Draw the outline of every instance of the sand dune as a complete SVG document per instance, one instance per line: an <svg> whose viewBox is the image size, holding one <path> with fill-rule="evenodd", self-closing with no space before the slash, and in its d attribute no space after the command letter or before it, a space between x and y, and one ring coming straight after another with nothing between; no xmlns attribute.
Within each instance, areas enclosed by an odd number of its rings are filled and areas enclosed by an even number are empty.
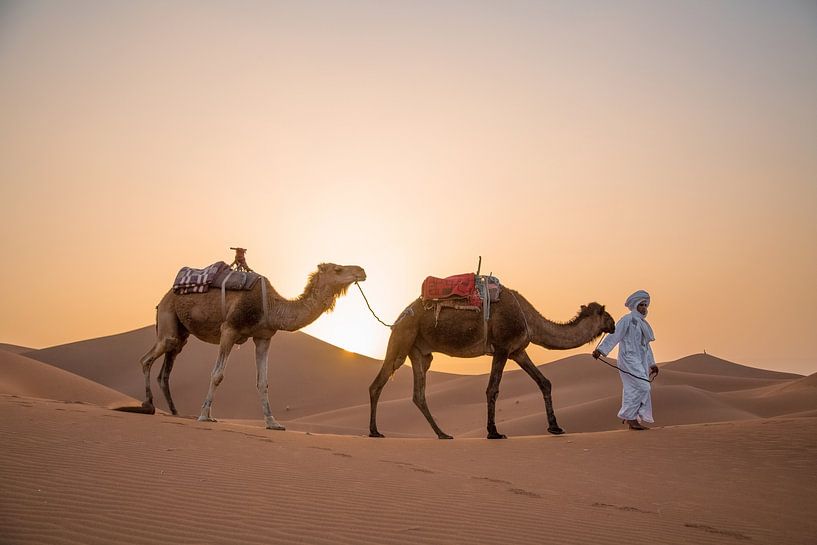
<svg viewBox="0 0 817 545"><path fill-rule="evenodd" d="M6 351L0 351L0 393L14 395L65 401L90 403L107 407L138 405L138 401L110 388L106 387L74 374L26 357Z"/></svg>
<svg viewBox="0 0 817 545"><path fill-rule="evenodd" d="M664 364L653 390L657 427L647 432L625 432L616 418L621 387L617 372L582 354L539 367L553 383L554 406L567 436L547 436L543 397L529 376L510 365L503 376L496 424L511 440L485 441L485 376L457 376L431 372L427 395L430 407L442 429L458 437L455 441L438 441L411 399L411 371L405 366L386 387L379 410L379 424L387 439L361 437L368 432L368 385L381 364L298 333L275 337L272 356L273 406L289 432L265 431L254 385L253 351L237 350L213 406L219 423L198 423L194 416L142 415L109 411L102 407L139 403L119 391L141 398L143 383L137 359L153 342L152 327L123 334L27 353L52 365L6 351L0 353L0 479L4 484L0 505L3 544L216 543L416 544L543 543L583 544L590 543L812 543L817 527L811 515L817 507L817 478L812 467L817 454L817 374L805 377L754 369L702 354ZM216 348L193 340L178 361L173 383L177 402L187 415L196 415Z"/></svg>
<svg viewBox="0 0 817 545"><path fill-rule="evenodd" d="M368 433L369 411L368 385L379 370L380 361L347 352L302 333L282 333L273 338L270 362L271 383L270 397L274 415L293 430L363 435ZM661 364L662 372L652 387L657 425L670 425L730 421L795 414L817 409L817 396L812 395L811 378L748 367L705 354L699 354ZM554 405L560 424L571 433L620 429L621 423L616 419L621 387L617 371L586 355L576 355L539 367L552 382ZM80 375L141 400L143 393L143 379L138 361L155 339L152 326L118 335L30 352L26 355ZM430 371L426 396L435 419L446 432L456 436L477 437L484 433L486 416L485 393L488 375L460 376ZM513 435L538 435L546 433L547 424L542 396L534 382L511 361L503 376L497 408L497 421L500 431ZM261 412L255 385L254 352L250 343L232 353L225 380L217 392L213 413L216 418L260 420ZM412 383L410 368L406 364L385 387L378 412L379 429L388 435L406 437L434 437L432 430L411 399ZM182 415L197 415L208 385L210 368L216 354L216 347L191 339L176 364L171 381L176 403ZM157 387L153 389L161 408L164 402ZM154 379L161 365L159 360L153 370Z"/></svg>
<svg viewBox="0 0 817 545"><path fill-rule="evenodd" d="M0 351L4 351L13 353L20 354L31 351L33 349L17 345L4 343L0 343Z"/></svg>
<svg viewBox="0 0 817 545"><path fill-rule="evenodd" d="M114 543L309 544L447 544L542 543L713 544L738 543L807 545L817 536L817 476L812 468L817 455L817 418L762 420L662 428L644 432L621 431L495 440L384 439L267 431L260 424L200 423L192 419L119 413L87 405L72 405L0 395L0 461L2 542L10 544L52 543L93 545Z"/></svg>
<svg viewBox="0 0 817 545"><path fill-rule="evenodd" d="M776 384L749 390L725 393L723 397L735 406L746 407L757 415L765 417L799 413L817 409L817 374L813 374L807 377L781 384Z"/></svg>
<svg viewBox="0 0 817 545"><path fill-rule="evenodd" d="M779 379L795 379L801 376L796 374L760 369L731 362L709 354L694 354L662 365L662 367L676 371L682 371L705 374L735 377Z"/></svg>
<svg viewBox="0 0 817 545"><path fill-rule="evenodd" d="M269 366L271 407L275 416L291 419L368 401L368 387L380 368L381 362L345 351L301 332L281 332L272 338ZM75 373L139 399L144 397L144 381L139 360L155 341L155 332L152 326L120 334L29 352L27 356ZM261 412L256 385L256 369L253 345L251 341L232 351L224 380L218 390L213 410L215 418L261 418ZM179 414L197 415L209 385L209 376L217 354L217 347L191 338L176 361L171 379L171 387ZM409 369L401 369L385 394L385 399L411 396L411 374ZM155 381L162 364L161 358L155 362L152 372L155 398L158 407L166 409L163 397ZM435 384L459 377L443 373L433 373L429 380Z"/></svg>
<svg viewBox="0 0 817 545"><path fill-rule="evenodd" d="M725 371L723 375L711 374L708 355L684 362L685 371L674 371L674 362L664 365L660 377L652 386L657 424L668 425L727 421L787 414L817 407L817 396L793 395L789 405L786 396L779 396L774 407L768 401L752 402L750 394L735 398L725 394L732 392L750 392L759 387L767 388L782 387L803 379L798 375L778 374L764 370L755 370L713 358L714 366ZM541 371L552 381L554 405L560 425L572 433L618 429L621 425L615 416L619 408L621 385L617 372L586 355L577 355L541 367ZM447 433L469 437L484 436L486 415L485 394L487 375L463 377L429 387L427 397L430 408L437 422ZM547 424L541 392L526 374L518 370L506 371L502 379L500 396L497 403L497 423L501 432L514 435L536 435L546 433ZM406 397L379 404L378 422L380 431L432 437L432 431L410 398ZM295 419L290 425L327 423L337 427L358 430L361 434L367 432L369 405L365 403Z"/></svg>

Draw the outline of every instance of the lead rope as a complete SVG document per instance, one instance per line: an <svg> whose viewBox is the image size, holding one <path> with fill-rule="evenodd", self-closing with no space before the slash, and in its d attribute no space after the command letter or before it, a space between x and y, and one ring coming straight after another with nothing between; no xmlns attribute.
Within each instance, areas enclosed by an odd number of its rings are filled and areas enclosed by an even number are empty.
<svg viewBox="0 0 817 545"><path fill-rule="evenodd" d="M394 324L390 325L379 318L373 310L366 297L361 287L357 281L354 284L356 285L364 299L369 310L375 318L375 319L388 328L392 328Z"/></svg>
<svg viewBox="0 0 817 545"><path fill-rule="evenodd" d="M627 371L622 369L616 365L606 360L600 355L597 359L601 361L607 365L635 378L639 380L647 382L651 384L657 375L656 375L651 379L646 379L633 374ZM598 342L594 350L598 349L598 347L606 336L605 333Z"/></svg>

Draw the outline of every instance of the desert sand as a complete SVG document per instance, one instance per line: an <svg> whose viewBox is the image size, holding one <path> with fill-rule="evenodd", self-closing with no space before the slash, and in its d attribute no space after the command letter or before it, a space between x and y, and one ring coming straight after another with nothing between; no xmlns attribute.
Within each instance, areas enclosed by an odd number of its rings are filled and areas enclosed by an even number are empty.
<svg viewBox="0 0 817 545"><path fill-rule="evenodd" d="M755 369L702 354L663 364L653 391L657 426L646 432L626 431L615 419L620 387L616 374L588 356L576 356L540 367L553 382L557 416L567 435L547 436L542 397L526 374L506 370L498 403L498 428L512 437L498 442L484 439L486 377L432 373L428 401L442 428L458 437L452 441L438 441L410 399L410 370L402 369L386 389L379 415L385 439L368 439L368 385L380 362L348 353L301 333L276 336L271 357L273 410L289 431L277 432L263 429L249 347L235 353L213 408L217 423L200 423L193 419L204 392L214 349L192 341L180 358L171 383L183 416L133 414L110 410L119 405L139 405L143 382L137 359L150 343L152 328L120 335L18 354L0 350L0 462L2 543L351 543L772 543L811 544L817 535L817 417L817 375L802 376Z"/></svg>

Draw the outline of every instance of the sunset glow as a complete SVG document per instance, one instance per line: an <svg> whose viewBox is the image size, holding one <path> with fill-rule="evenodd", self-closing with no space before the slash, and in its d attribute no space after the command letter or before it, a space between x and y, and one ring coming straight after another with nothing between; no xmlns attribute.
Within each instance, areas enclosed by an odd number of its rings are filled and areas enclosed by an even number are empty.
<svg viewBox="0 0 817 545"><path fill-rule="evenodd" d="M361 265L369 276L362 285L375 311L390 324L418 294L423 277L472 272L483 255L483 268L526 296L548 319L567 321L587 302L600 301L618 318L626 295L639 288L652 292L656 358L665 361L704 351L748 365L805 373L814 372L812 311L817 305L817 9L813 3L608 3L581 10L572 2L449 3L311 2L19 2L0 6L0 251L6 263L0 274L0 342L41 347L126 331L153 323L155 307L181 266L203 267L232 257L229 246L248 247L247 262L287 298L300 295L308 275L322 262ZM304 331L349 350L381 358L390 332L374 319L354 285L335 308ZM489 361L437 358L435 370L484 373ZM537 364L593 348L564 352L532 351Z"/></svg>

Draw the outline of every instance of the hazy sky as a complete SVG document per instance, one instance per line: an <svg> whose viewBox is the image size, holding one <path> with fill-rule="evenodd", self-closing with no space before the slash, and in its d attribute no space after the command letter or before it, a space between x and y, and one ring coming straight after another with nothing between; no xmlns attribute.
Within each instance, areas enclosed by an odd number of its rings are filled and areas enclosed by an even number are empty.
<svg viewBox="0 0 817 545"><path fill-rule="evenodd" d="M814 353L817 263L817 7L815 1L555 2L451 2L41 1L0 2L0 301L0 342L40 347L131 330L152 323L155 307L182 265L200 267L232 257L229 246L246 246L248 262L283 294L294 298L320 261L362 265L370 276L363 286L377 312L390 322L418 295L422 278L473 271L481 254L484 269L525 295L546 317L565 322L589 301L603 302L617 319L627 295L638 288L651 291L656 357L662 362L703 351L748 365L807 373L817 372ZM355 289L306 332L355 351L381 358L390 332L373 319ZM489 360L436 360L437 370L486 372ZM567 352L532 351L538 364L591 348Z"/></svg>

